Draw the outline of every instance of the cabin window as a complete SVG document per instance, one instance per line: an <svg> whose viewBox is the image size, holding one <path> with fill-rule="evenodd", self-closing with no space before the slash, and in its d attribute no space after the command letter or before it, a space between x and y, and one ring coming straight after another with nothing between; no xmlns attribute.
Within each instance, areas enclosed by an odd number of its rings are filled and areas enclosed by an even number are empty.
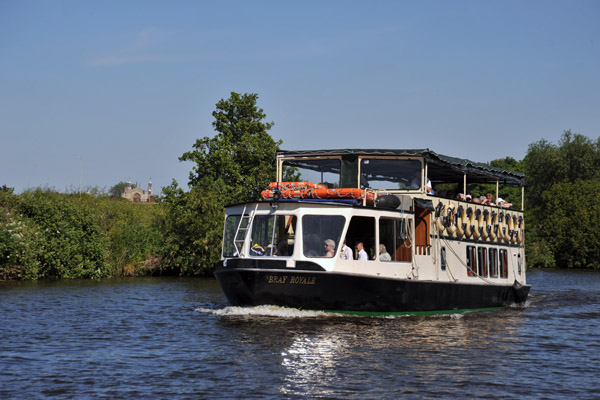
<svg viewBox="0 0 600 400"><path fill-rule="evenodd" d="M375 237L375 218L371 217L353 216L350 222L346 236L346 244L355 251L353 257L356 261L359 257L359 249L357 249L358 243L362 243L368 260L373 260L377 253Z"/></svg>
<svg viewBox="0 0 600 400"><path fill-rule="evenodd" d="M313 159L307 160L297 159L295 160L284 160L282 167L283 174L282 177L283 181L294 182L310 182L323 184L330 188L337 188L341 187L341 159Z"/></svg>
<svg viewBox="0 0 600 400"><path fill-rule="evenodd" d="M441 270L444 271L445 271L447 267L446 260L446 251L445 247L442 246L440 252L440 262Z"/></svg>
<svg viewBox="0 0 600 400"><path fill-rule="evenodd" d="M241 219L241 215L228 215L225 221L223 241L222 252L223 257L233 257L238 256L242 249L244 241L248 220L248 218ZM236 241L236 231L239 234ZM236 253L236 246L238 250ZM237 230L239 225L239 231Z"/></svg>
<svg viewBox="0 0 600 400"><path fill-rule="evenodd" d="M379 218L379 244L383 244L390 256L392 262L410 262L412 257L410 233L411 231L411 220L398 218Z"/></svg>
<svg viewBox="0 0 600 400"><path fill-rule="evenodd" d="M522 273L521 257L520 253L517 257L518 269L518 274L521 275Z"/></svg>
<svg viewBox="0 0 600 400"><path fill-rule="evenodd" d="M508 278L508 253L506 249L500 249L499 253L499 257L500 277L503 278Z"/></svg>
<svg viewBox="0 0 600 400"><path fill-rule="evenodd" d="M488 271L487 266L488 268L487 259L487 249L484 247L479 247L478 250L478 272L479 276L483 277L487 277L488 275Z"/></svg>
<svg viewBox="0 0 600 400"><path fill-rule="evenodd" d="M408 190L415 190L421 188L421 162L418 160L394 159L380 159L364 158L361 160L360 179L360 184L363 189L369 188L374 189L386 189L391 190L395 189Z"/></svg>
<svg viewBox="0 0 600 400"><path fill-rule="evenodd" d="M297 217L292 215L255 215L252 224L250 256L290 256L293 254Z"/></svg>
<svg viewBox="0 0 600 400"><path fill-rule="evenodd" d="M497 249L495 248L490 248L489 251L488 261L489 265L489 271L490 277L498 278L498 262Z"/></svg>
<svg viewBox="0 0 600 400"><path fill-rule="evenodd" d="M476 247L474 246L467 246L467 252L466 256L467 262L467 275L470 276L476 276L477 266Z"/></svg>
<svg viewBox="0 0 600 400"><path fill-rule="evenodd" d="M343 216L321 215L305 215L302 219L302 224L303 254L307 257L332 257L337 254L339 257L340 241L341 236L345 223L345 219ZM330 249L325 247L325 243L329 241L333 241L333 255L327 255Z"/></svg>

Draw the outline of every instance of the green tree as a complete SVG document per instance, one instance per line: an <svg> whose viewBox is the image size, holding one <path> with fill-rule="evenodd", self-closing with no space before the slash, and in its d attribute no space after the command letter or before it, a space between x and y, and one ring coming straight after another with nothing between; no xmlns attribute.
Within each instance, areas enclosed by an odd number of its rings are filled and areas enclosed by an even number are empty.
<svg viewBox="0 0 600 400"><path fill-rule="evenodd" d="M281 141L276 142L267 132L273 126L273 122L262 122L266 117L262 109L257 107L258 94L240 94L232 92L228 100L221 99L215 106L213 127L217 133L213 138L207 137L197 140L193 146L193 150L185 153L180 157L180 161L190 161L194 164L190 173L188 185L191 191L185 192L174 180L170 187L163 189L161 203L166 209L165 230L166 236L163 262L166 267L185 275L209 274L220 257L224 216L223 207L229 203L255 200L259 199L261 191L267 188L268 183L275 180L275 157Z"/></svg>
<svg viewBox="0 0 600 400"><path fill-rule="evenodd" d="M547 211L544 216L539 227L541 235L552 251L553 257L558 266L572 268L600 268L600 237L598 233L600 229L600 180L578 180L571 182L563 182L553 185L551 189L544 192L543 199Z"/></svg>
<svg viewBox="0 0 600 400"><path fill-rule="evenodd" d="M218 134L211 138L198 139L193 146L194 150L185 153L180 157L180 161L190 161L195 164L189 176L189 187L198 186L217 191L227 201L237 201L256 200L271 181L275 180L275 156L281 141L276 142L268 133L274 122L262 122L266 116L261 108L257 107L258 94L240 94L233 92L228 100L221 99L216 105L216 109L212 114L215 119L213 126Z"/></svg>
<svg viewBox="0 0 600 400"><path fill-rule="evenodd" d="M125 182L122 181L111 187L109 191L109 195L112 197L116 198L120 198L123 193L124 193L125 189L125 187L130 186L132 184Z"/></svg>
<svg viewBox="0 0 600 400"><path fill-rule="evenodd" d="M499 186L499 191L498 196L510 203L517 209L521 209L521 189L517 187L501 184ZM494 167L516 172L523 172L522 162L518 161L511 157L507 157L500 159L492 160L489 164ZM470 184L468 187L468 193L475 197L477 197L491 193L495 196L496 190L496 184ZM461 191L461 186L460 184L457 190Z"/></svg>
<svg viewBox="0 0 600 400"><path fill-rule="evenodd" d="M585 136L565 131L557 145L543 139L530 145L526 156L522 162L527 181L526 197L527 242L528 260L530 264L542 266L579 267L600 268L598 257L598 244L595 237L600 227L600 216L598 210L600 187L600 141L594 142Z"/></svg>

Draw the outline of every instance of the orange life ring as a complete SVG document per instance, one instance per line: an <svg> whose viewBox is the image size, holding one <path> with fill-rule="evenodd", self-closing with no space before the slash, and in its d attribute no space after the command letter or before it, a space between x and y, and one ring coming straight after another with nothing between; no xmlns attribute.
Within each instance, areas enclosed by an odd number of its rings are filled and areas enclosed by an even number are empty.
<svg viewBox="0 0 600 400"><path fill-rule="evenodd" d="M303 192L305 191L299 190L280 190L279 195L281 200L282 199L302 199L303 197ZM273 197L275 192L270 190L263 190L261 193L262 198L265 200L273 200Z"/></svg>
<svg viewBox="0 0 600 400"><path fill-rule="evenodd" d="M317 188L326 188L326 186L319 184L311 182L273 182L269 183L269 190L274 190L278 189L279 191L288 190L305 190Z"/></svg>
<svg viewBox="0 0 600 400"><path fill-rule="evenodd" d="M275 191L278 190L281 199L333 199L337 198L344 199L366 199L369 204L373 203L377 196L375 193L357 188L351 188L329 189L323 185L310 182L270 182L268 190L261 191L261 195L264 200L272 200L274 196Z"/></svg>
<svg viewBox="0 0 600 400"><path fill-rule="evenodd" d="M362 189L354 188L341 188L337 189L317 188L305 190L304 193L304 198L319 199L331 199L335 198L346 199L365 199L370 203L374 202L377 196L372 192L367 191Z"/></svg>

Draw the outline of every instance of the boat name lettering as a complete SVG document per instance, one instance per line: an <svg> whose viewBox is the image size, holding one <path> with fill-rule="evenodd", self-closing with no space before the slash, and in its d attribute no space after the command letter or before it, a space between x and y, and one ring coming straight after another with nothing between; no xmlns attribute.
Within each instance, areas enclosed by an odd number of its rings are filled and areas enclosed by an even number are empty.
<svg viewBox="0 0 600 400"><path fill-rule="evenodd" d="M283 276L267 275L267 284L284 284L288 283L291 284L308 285L312 285L316 283L316 277L294 276Z"/></svg>

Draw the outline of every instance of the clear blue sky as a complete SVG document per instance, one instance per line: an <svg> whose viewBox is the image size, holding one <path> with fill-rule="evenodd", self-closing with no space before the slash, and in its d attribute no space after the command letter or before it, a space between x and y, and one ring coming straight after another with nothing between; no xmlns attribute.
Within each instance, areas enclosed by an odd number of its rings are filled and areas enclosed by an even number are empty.
<svg viewBox="0 0 600 400"><path fill-rule="evenodd" d="M81 171L83 184L107 189L121 181L139 182L143 187L151 177L156 191L175 179L186 189L191 164L178 162L178 156L191 149L195 139L214 135L212 114L218 101L234 92L259 94L259 105L275 125L269 133L287 149L340 148L429 148L440 153L484 162L508 156L521 160L530 144L543 138L556 143L567 128L596 140L600 132L600 1L399 1L218 1L0 0L0 182L20 192L26 188L49 187L61 191L78 190Z"/></svg>

